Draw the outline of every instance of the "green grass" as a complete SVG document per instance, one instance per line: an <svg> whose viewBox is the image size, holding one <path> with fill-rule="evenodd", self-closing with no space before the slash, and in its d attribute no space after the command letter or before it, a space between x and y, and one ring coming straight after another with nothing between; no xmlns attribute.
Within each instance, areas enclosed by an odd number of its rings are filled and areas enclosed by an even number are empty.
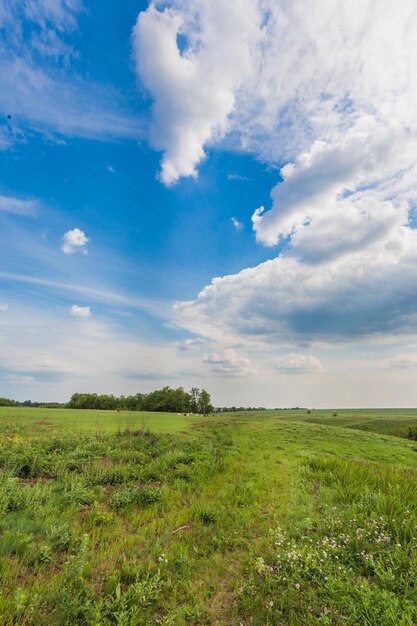
<svg viewBox="0 0 417 626"><path fill-rule="evenodd" d="M153 432L174 433L188 430L195 422L201 419L197 416L187 416L168 413L137 412L125 411L72 410L66 409L49 409L16 407L0 407L0 424L7 424L13 427L23 427L33 432L41 427L46 430L54 432L65 431L76 433L114 433L128 428L133 429L149 429Z"/></svg>
<svg viewBox="0 0 417 626"><path fill-rule="evenodd" d="M291 625L410 626L417 623L416 567L417 499L417 444L401 437L405 423L417 424L417 411L340 411L333 418L332 411L286 411L219 415L213 418L164 414L0 408L0 623L4 625L143 625L160 624L253 625Z"/></svg>

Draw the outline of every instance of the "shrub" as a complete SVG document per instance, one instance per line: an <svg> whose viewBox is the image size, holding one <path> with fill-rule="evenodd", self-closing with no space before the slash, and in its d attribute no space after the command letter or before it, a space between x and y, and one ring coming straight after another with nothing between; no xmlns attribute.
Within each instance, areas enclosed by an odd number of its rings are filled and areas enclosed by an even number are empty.
<svg viewBox="0 0 417 626"><path fill-rule="evenodd" d="M417 425L413 425L408 427L408 433L407 435L408 439L415 441L417 441Z"/></svg>

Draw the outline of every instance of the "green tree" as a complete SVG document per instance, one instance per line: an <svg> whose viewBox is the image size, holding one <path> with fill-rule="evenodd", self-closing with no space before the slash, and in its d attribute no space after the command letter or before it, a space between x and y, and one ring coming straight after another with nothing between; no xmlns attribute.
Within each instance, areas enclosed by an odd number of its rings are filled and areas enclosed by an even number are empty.
<svg viewBox="0 0 417 626"><path fill-rule="evenodd" d="M209 394L206 390L202 389L199 395L199 399L198 404L199 413L205 414L205 415L213 411L213 407L211 403L211 399Z"/></svg>
<svg viewBox="0 0 417 626"><path fill-rule="evenodd" d="M199 412L199 405L200 391L197 387L193 387L190 392L190 411L195 413Z"/></svg>

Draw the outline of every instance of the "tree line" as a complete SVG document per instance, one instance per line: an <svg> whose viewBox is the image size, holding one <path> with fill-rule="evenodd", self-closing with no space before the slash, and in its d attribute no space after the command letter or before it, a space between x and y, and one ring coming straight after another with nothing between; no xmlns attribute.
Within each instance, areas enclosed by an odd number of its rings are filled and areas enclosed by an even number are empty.
<svg viewBox="0 0 417 626"><path fill-rule="evenodd" d="M3 397L0 397L0 407L17 407L21 406L26 407L31 407L38 408L36 407L45 408L65 408L67 405L67 403L50 402L30 401L32 400L19 401Z"/></svg>
<svg viewBox="0 0 417 626"><path fill-rule="evenodd" d="M215 409L216 414L217 413L226 412L236 412L255 411L264 411L268 410L264 407L246 407L240 406L242 407L231 406L233 407L219 407Z"/></svg>
<svg viewBox="0 0 417 626"><path fill-rule="evenodd" d="M194 387L188 392L181 387L174 389L167 386L162 389L156 390L149 393L139 393L127 396L122 395L118 397L111 394L81 393L74 393L68 403L53 403L25 401L21 402L0 397L0 406L27 406L49 408L87 409L108 410L151 411L207 414L213 412L210 395L206 390Z"/></svg>
<svg viewBox="0 0 417 626"><path fill-rule="evenodd" d="M177 412L184 413L200 413L204 414L211 413L213 410L209 393L205 390L194 387L188 392L181 387L174 389L167 386L161 389L153 391L149 393L138 393L134 395L117 397L113 395L84 393L77 393L73 394L68 404L68 408L87 409L121 410L144 411Z"/></svg>

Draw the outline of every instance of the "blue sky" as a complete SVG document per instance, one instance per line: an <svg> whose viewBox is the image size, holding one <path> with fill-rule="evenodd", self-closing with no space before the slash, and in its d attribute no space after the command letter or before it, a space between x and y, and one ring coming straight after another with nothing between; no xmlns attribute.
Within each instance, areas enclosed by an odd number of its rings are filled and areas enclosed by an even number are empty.
<svg viewBox="0 0 417 626"><path fill-rule="evenodd" d="M303 12L282 2L196 1L102 3L73 0L0 0L0 262L0 394L17 398L66 400L73 391L132 393L168 384L207 387L216 404L339 406L409 406L416 403L417 341L416 235L414 219L417 195L416 148L416 82L410 60L416 51L409 24L417 24L416 10L408 0L396 11L367 2L352 16L338 0L333 8L320 0L320 11L311 14L311 0L303 0ZM387 58L386 37L392 34L392 50ZM334 40L346 42L334 54Z"/></svg>

